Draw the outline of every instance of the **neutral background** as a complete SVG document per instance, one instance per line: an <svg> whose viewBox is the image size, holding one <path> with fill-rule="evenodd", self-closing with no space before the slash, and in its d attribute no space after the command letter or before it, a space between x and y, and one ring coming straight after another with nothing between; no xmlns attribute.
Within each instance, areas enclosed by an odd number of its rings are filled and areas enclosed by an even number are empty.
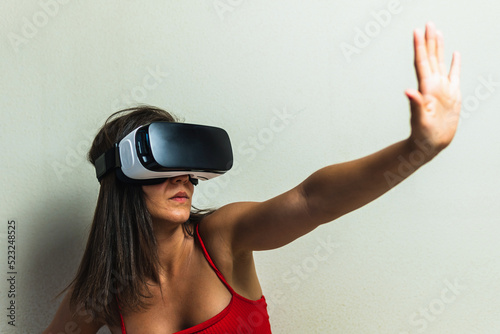
<svg viewBox="0 0 500 334"><path fill-rule="evenodd" d="M92 138L107 116L120 108L144 102L164 108L191 122L225 127L232 138L237 165L228 175L196 187L196 203L202 207L219 206L232 201L267 199L291 188L319 167L365 156L409 136L409 107L403 91L416 85L412 64L412 30L433 20L445 35L447 64L453 50L460 50L463 58L462 87L464 102L459 130L451 146L389 193L368 205L318 229L283 248L255 254L258 272L268 302L273 333L500 333L500 246L498 232L500 113L500 55L498 1L373 0L369 1L227 0L149 1L5 0L0 3L1 160L0 243L0 332L40 333L51 320L60 301L52 298L70 281L80 261L99 187L92 167L84 158ZM16 327L8 326L7 220L16 220Z"/></svg>

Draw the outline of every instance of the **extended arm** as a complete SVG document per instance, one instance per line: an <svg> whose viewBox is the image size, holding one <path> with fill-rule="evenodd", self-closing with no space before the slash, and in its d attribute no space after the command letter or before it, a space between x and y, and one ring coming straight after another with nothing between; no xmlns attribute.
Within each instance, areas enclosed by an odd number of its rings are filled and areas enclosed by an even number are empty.
<svg viewBox="0 0 500 334"><path fill-rule="evenodd" d="M411 111L411 135L406 139L370 155L356 160L330 166L320 169L295 188L263 203L235 203L222 208L214 214L212 225L220 224L228 234L235 252L241 252L277 248L305 234L323 223L331 221L368 203L379 197L429 161L450 143L455 134L459 118L461 100L459 86L460 59L458 53L454 54L450 73L446 74L444 63L442 34L436 31L432 24L427 24L425 35L417 29L414 33L415 65L419 86L419 90L409 90L405 92L410 101Z"/></svg>

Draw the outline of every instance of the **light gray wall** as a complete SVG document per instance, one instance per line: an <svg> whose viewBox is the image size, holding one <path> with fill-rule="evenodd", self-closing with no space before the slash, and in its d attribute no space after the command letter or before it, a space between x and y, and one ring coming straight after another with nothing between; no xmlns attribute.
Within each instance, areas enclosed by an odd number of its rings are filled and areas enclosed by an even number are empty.
<svg viewBox="0 0 500 334"><path fill-rule="evenodd" d="M500 329L500 275L498 226L500 117L500 63L498 2L490 0L468 1L394 0L354 1L242 0L150 1L3 0L0 4L0 65L1 215L0 331L10 333L39 333L50 321L59 303L51 299L71 279L79 262L98 191L93 169L84 156L93 135L106 117L119 108L139 102L164 107L189 121L220 126L227 129L233 141L237 168L220 179L199 185L196 203L202 206L217 206L237 200L263 200L288 190L321 166L359 158L409 136L409 109L403 90L416 86L412 65L412 30L432 20L444 31L448 64L453 50L461 51L463 59L463 115L453 144L429 164L380 199L280 249L256 254L257 269L269 304L273 333L498 333ZM8 325L7 221L16 221L16 329Z"/></svg>

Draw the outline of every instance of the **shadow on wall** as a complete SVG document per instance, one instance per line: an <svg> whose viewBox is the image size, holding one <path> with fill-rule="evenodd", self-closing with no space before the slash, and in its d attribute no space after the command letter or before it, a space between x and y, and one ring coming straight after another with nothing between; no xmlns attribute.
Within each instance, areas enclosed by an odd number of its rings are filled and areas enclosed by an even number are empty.
<svg viewBox="0 0 500 334"><path fill-rule="evenodd" d="M64 295L55 298L71 281L76 273L83 253L93 212L88 212L84 205L78 205L83 202L87 203L88 199L78 201L78 196L49 196L45 197L31 215L35 220L30 224L34 230L29 248L31 254L27 257L26 270L29 274L23 277L26 304L22 313L26 316L26 320L20 323L23 333L39 333L50 324ZM50 194L57 194L57 192L46 192Z"/></svg>

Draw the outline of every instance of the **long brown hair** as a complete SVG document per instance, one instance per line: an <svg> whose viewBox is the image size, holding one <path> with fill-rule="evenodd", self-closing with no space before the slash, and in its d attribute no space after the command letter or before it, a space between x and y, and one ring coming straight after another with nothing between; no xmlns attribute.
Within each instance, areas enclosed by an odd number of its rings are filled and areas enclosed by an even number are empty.
<svg viewBox="0 0 500 334"><path fill-rule="evenodd" d="M124 183L117 179L114 173L108 173L101 181L97 203L86 247L76 276L65 290L71 288L70 306L80 313L82 309L91 320L101 322L113 326L119 326L118 308L127 311L135 311L147 308L147 299L150 295L146 282L159 283L159 261L151 217L146 206L141 186ZM88 160L94 165L97 158L135 128L152 122L161 121L176 122L176 118L164 110L150 106L141 106L118 111L109 117L95 138L88 154ZM199 221L212 211L193 210L189 219L183 226L188 234L193 235L194 228Z"/></svg>

